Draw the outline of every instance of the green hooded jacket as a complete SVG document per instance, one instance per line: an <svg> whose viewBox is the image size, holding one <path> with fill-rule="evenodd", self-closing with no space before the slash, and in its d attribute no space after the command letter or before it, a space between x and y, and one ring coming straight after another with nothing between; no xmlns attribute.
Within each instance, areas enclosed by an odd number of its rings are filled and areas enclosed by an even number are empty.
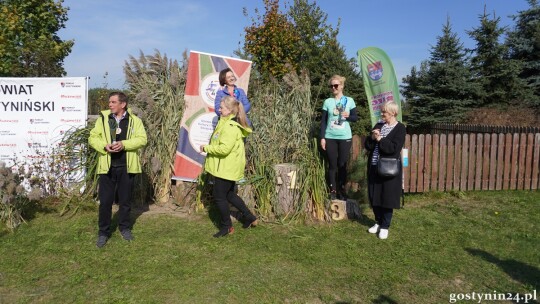
<svg viewBox="0 0 540 304"><path fill-rule="evenodd" d="M244 172L246 163L244 143L244 138L248 136L253 130L242 126L234 120L234 114L229 116L220 118L216 127L211 137L209 145L204 146L204 150L207 154L205 165L205 170L213 176L228 180L235 181L241 180L244 176Z"/></svg>
<svg viewBox="0 0 540 304"><path fill-rule="evenodd" d="M132 113L130 108L128 108L129 118L129 123L126 138L122 143L126 152L127 168L128 173L141 173L142 171L140 161L137 152L139 149L145 146L147 142L147 138L144 126L140 118L139 118ZM108 125L108 118L111 113L111 110L103 110L97 120L94 127L91 131L88 141L91 147L99 153L98 160L97 174L107 174L111 165L111 155L105 150L105 146L112 143L110 127Z"/></svg>

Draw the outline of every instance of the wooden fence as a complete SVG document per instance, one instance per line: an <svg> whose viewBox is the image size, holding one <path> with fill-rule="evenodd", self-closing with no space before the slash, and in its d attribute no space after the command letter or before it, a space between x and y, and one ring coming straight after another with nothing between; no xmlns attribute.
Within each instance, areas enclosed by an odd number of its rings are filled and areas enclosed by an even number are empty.
<svg viewBox="0 0 540 304"><path fill-rule="evenodd" d="M468 134L415 134L406 136L405 148L409 149L409 166L404 168L404 192L409 193L419 192L459 190L463 191L478 190L535 190L540 189L540 133L489 134L483 133L472 133ZM355 135L353 139L353 146L351 158L355 160L364 153L363 144L363 139Z"/></svg>
<svg viewBox="0 0 540 304"><path fill-rule="evenodd" d="M489 125L467 124L436 123L429 127L430 131L425 133L438 134L479 133L540 133L540 127L525 126L503 126Z"/></svg>

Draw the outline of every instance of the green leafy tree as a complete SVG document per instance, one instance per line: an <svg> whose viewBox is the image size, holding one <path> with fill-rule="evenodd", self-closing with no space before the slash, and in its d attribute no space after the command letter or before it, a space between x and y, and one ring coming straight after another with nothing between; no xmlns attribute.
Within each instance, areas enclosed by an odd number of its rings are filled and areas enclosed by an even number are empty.
<svg viewBox="0 0 540 304"><path fill-rule="evenodd" d="M98 115L102 110L108 109L108 102L109 94L115 91L120 91L117 89L111 89L104 87L99 88L93 88L88 90L88 114L94 115Z"/></svg>
<svg viewBox="0 0 540 304"><path fill-rule="evenodd" d="M495 13L491 19L484 9L484 14L479 16L480 26L468 32L469 36L476 41L476 48L473 49L474 55L471 60L471 67L475 78L482 88L482 94L479 100L479 106L488 106L501 105L506 106L511 103L528 99L531 95L531 91L524 81L518 77L521 66L518 60L510 59L506 58L508 53L508 46L499 42L501 35L505 32L505 28L499 26L500 21L500 17L495 17Z"/></svg>
<svg viewBox="0 0 540 304"><path fill-rule="evenodd" d="M354 133L358 134L369 129L370 123L365 92L361 76L355 58L347 58L344 47L339 42L337 38L339 31L339 21L336 29L327 23L327 13L321 10L315 0L311 3L307 0L294 0L293 5L289 7L288 16L300 38L297 45L300 51L296 60L298 64L298 70L305 70L309 71L311 86L312 106L320 113L322 102L331 95L328 86L328 80L332 75L337 74L346 77L345 94L354 98L361 119L358 123L352 124Z"/></svg>
<svg viewBox="0 0 540 304"><path fill-rule="evenodd" d="M452 32L450 21L449 18L443 28L442 35L437 38L437 44L431 48L431 56L419 73L404 79L405 84L403 94L409 98L410 112L408 124L413 127L424 127L437 122L457 123L463 119L468 109L475 104L479 91L478 85L474 82L464 47L456 33Z"/></svg>
<svg viewBox="0 0 540 304"><path fill-rule="evenodd" d="M63 60L71 51L74 41L72 40L63 41L57 34L59 30L65 27L65 23L68 19L67 14L68 9L62 6L62 0L57 1L51 0L1 0L0 5L0 49L0 76L29 77L38 77L45 76L54 77L66 75L63 65Z"/></svg>
<svg viewBox="0 0 540 304"><path fill-rule="evenodd" d="M97 115L103 110L108 109L108 99L110 93L123 90L119 89L109 88L108 81L108 72L105 72L103 77L104 81L101 87L93 88L88 90L88 114L93 115Z"/></svg>
<svg viewBox="0 0 540 304"><path fill-rule="evenodd" d="M506 43L509 47L510 53L509 58L521 61L523 65L521 70L520 77L526 80L527 84L532 88L535 96L530 102L530 104L540 110L540 6L537 0L528 0L530 8L526 10L518 12L513 18L516 22L515 27L508 35Z"/></svg>
<svg viewBox="0 0 540 304"><path fill-rule="evenodd" d="M333 74L338 74L347 78L345 89L345 94L355 99L360 117L360 121L352 125L354 134L360 134L369 129L370 123L366 99L362 80L355 58L348 59L343 48L337 39L339 32L339 22L336 28L327 23L327 14L319 8L315 0L311 3L307 0L294 0L286 15L279 11L279 0L264 0L265 8L265 14L252 19L253 24L245 29L246 33L243 50L234 51L237 56L254 61L255 76L252 80L256 79L258 75L267 80L269 76L279 79L289 72L301 73L308 70L311 87L311 98L308 106L316 110L315 115L320 117L322 101L329 97L331 93L328 88L328 80ZM256 87L258 82L252 81Z"/></svg>
<svg viewBox="0 0 540 304"><path fill-rule="evenodd" d="M252 19L252 25L245 28L245 35L244 50L250 57L254 64L254 68L260 73L263 78L274 77L280 79L288 72L293 71L297 69L297 61L299 50L298 44L299 37L292 23L288 21L286 16L279 11L279 0L264 0L265 12L262 16L257 13L257 17Z"/></svg>

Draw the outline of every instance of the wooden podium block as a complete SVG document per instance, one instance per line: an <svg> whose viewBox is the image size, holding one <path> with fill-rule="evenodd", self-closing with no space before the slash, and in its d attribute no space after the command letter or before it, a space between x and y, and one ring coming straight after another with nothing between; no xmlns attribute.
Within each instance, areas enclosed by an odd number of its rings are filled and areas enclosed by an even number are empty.
<svg viewBox="0 0 540 304"><path fill-rule="evenodd" d="M352 200L346 200L348 201L340 200L335 199L330 202L330 209L329 211L333 220L354 219L359 218L360 214L359 206L356 201Z"/></svg>

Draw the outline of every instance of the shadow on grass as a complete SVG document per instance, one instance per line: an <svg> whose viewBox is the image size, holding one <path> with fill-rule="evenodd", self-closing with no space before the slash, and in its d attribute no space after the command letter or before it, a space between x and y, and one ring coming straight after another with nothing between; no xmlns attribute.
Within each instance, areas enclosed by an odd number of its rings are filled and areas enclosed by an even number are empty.
<svg viewBox="0 0 540 304"><path fill-rule="evenodd" d="M373 300L372 304L397 304L398 302L389 297L384 295L380 295L377 299Z"/></svg>
<svg viewBox="0 0 540 304"><path fill-rule="evenodd" d="M2 228L4 227L0 228L0 238L1 238L8 234L10 232L6 229L8 228Z"/></svg>
<svg viewBox="0 0 540 304"><path fill-rule="evenodd" d="M134 207L132 207L130 216L131 220L131 227L132 229L135 225L139 217L146 212L147 212L151 209L150 208L149 204L138 204ZM116 212L115 215L117 217Z"/></svg>
<svg viewBox="0 0 540 304"><path fill-rule="evenodd" d="M536 289L540 287L540 270L536 267L526 264L522 262L511 259L504 260L500 259L493 255L487 252L482 250L469 248L464 249L472 255L480 257L485 260L498 266L510 276L514 279L526 285L534 286Z"/></svg>
<svg viewBox="0 0 540 304"><path fill-rule="evenodd" d="M43 214L58 213L59 211L57 207L53 207L48 205L47 203L31 202L26 206L23 211L23 216L26 221L30 221L36 218L38 213L39 214Z"/></svg>
<svg viewBox="0 0 540 304"><path fill-rule="evenodd" d="M149 204L138 204L134 207L132 202L131 210L129 215L130 219L130 224L129 228L133 231L133 228L136 224L139 217L144 213L149 211ZM119 208L118 204L114 201L112 208L112 214L110 226L110 230L112 235L118 228ZM95 216L99 218L99 209Z"/></svg>
<svg viewBox="0 0 540 304"><path fill-rule="evenodd" d="M361 225L367 228L369 228L375 224L375 221L368 216L368 214L372 214L372 209L369 204L359 204L359 213L356 218L355 221L357 222Z"/></svg>

